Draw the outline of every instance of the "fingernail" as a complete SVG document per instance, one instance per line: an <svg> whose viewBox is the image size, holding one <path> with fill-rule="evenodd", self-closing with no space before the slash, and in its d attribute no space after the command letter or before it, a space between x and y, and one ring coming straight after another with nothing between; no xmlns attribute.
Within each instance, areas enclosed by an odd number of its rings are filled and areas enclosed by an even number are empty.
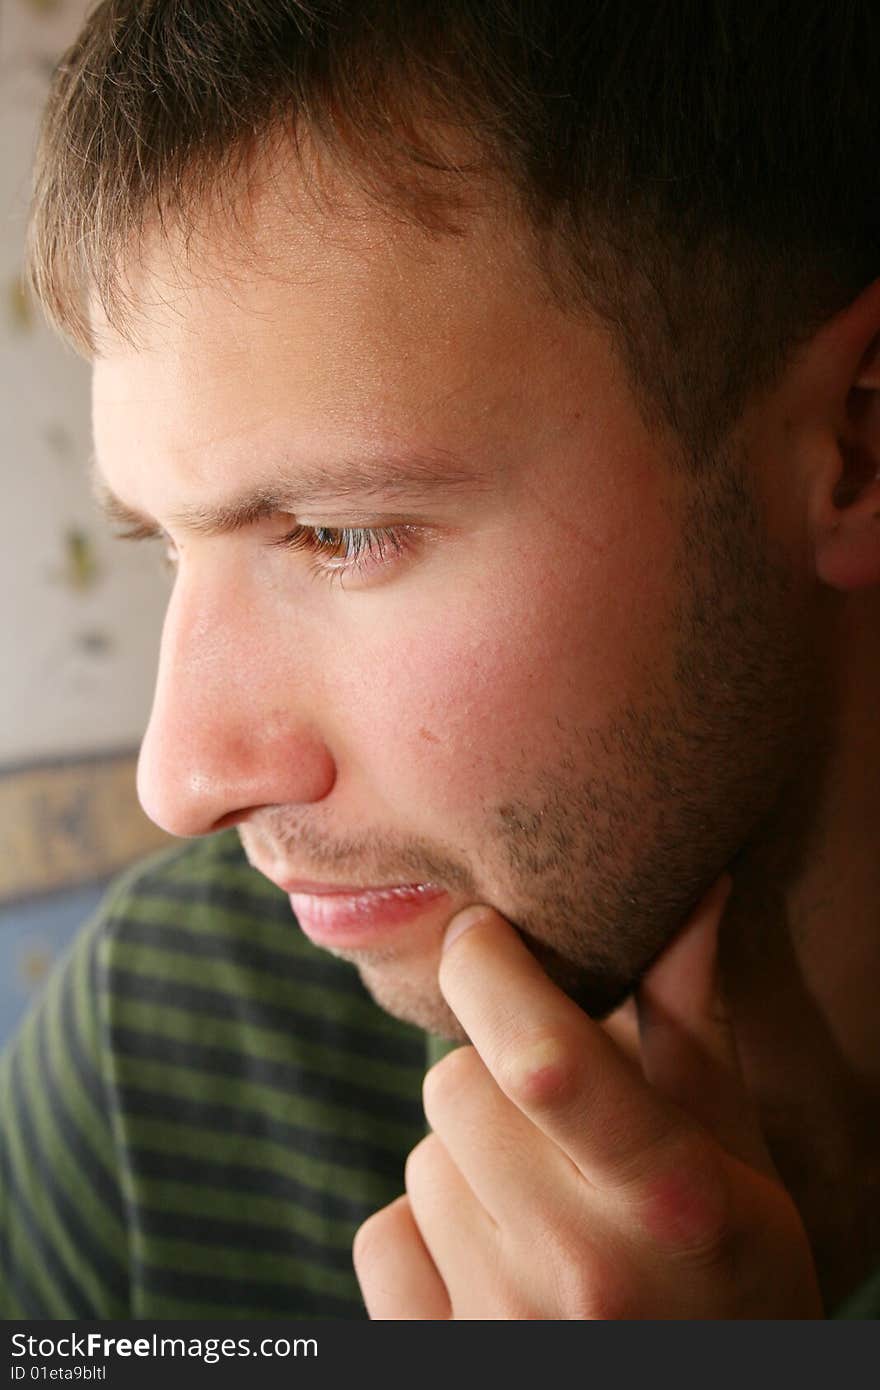
<svg viewBox="0 0 880 1390"><path fill-rule="evenodd" d="M452 943L478 922L485 920L492 909L484 905L471 905L458 913L451 921L446 931L443 942L443 951L447 950Z"/></svg>

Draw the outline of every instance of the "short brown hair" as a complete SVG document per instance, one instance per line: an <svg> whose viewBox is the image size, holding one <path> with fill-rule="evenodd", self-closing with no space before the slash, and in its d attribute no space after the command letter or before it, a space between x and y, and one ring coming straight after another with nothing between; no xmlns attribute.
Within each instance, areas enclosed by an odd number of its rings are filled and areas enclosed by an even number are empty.
<svg viewBox="0 0 880 1390"><path fill-rule="evenodd" d="M310 137L373 196L450 236L471 188L493 182L514 198L555 298L571 311L593 310L610 323L645 411L703 452L739 414L750 392L772 381L794 345L880 273L880 9L874 1L683 0L643 7L621 0L103 0L54 76L38 158L29 257L31 281L53 320L81 346L91 350L86 298L96 292L112 323L120 320L120 269L149 219L191 216L201 197L236 177L243 158L271 136ZM460 131L469 157L450 156L446 134Z"/></svg>

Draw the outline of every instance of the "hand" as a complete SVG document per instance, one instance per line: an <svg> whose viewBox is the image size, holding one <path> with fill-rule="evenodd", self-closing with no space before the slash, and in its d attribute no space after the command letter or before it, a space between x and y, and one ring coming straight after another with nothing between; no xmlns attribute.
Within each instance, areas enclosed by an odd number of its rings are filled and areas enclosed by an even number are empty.
<svg viewBox="0 0 880 1390"><path fill-rule="evenodd" d="M717 931L731 882L724 874L644 978L637 994L641 1065L551 983L512 927L490 908L469 909L450 926L439 975L441 991L473 1043L447 1054L425 1077L424 1102L431 1133L409 1154L405 1194L369 1218L354 1238L354 1264L369 1315L378 1319L726 1319L822 1318L823 1312L811 1249L797 1210L774 1167L744 1083L715 968ZM471 925L456 933L465 915Z"/></svg>

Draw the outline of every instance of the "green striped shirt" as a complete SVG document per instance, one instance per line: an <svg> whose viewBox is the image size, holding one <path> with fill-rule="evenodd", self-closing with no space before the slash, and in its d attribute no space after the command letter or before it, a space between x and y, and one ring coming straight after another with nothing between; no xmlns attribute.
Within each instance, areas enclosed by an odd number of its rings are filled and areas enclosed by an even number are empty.
<svg viewBox="0 0 880 1390"><path fill-rule="evenodd" d="M421 1104L421 1078L445 1045L386 1014L370 999L353 967L316 948L296 929L286 896L249 867L233 830L162 853L118 879L93 923L80 936L2 1062L0 1073L0 1310L5 1318L365 1318L351 1259L353 1234L366 1217L402 1192L405 1157L426 1131ZM880 1309L880 1283L858 1292L837 1316L874 1317Z"/></svg>

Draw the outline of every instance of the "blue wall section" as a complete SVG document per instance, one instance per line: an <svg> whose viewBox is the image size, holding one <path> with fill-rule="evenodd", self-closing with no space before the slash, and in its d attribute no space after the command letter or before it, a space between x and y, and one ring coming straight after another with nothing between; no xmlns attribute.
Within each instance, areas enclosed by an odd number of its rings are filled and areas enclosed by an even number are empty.
<svg viewBox="0 0 880 1390"><path fill-rule="evenodd" d="M87 923L100 903L110 879L68 890L63 892L0 907L0 1047L9 1039L32 1001L40 991L52 966L65 952L79 929Z"/></svg>

